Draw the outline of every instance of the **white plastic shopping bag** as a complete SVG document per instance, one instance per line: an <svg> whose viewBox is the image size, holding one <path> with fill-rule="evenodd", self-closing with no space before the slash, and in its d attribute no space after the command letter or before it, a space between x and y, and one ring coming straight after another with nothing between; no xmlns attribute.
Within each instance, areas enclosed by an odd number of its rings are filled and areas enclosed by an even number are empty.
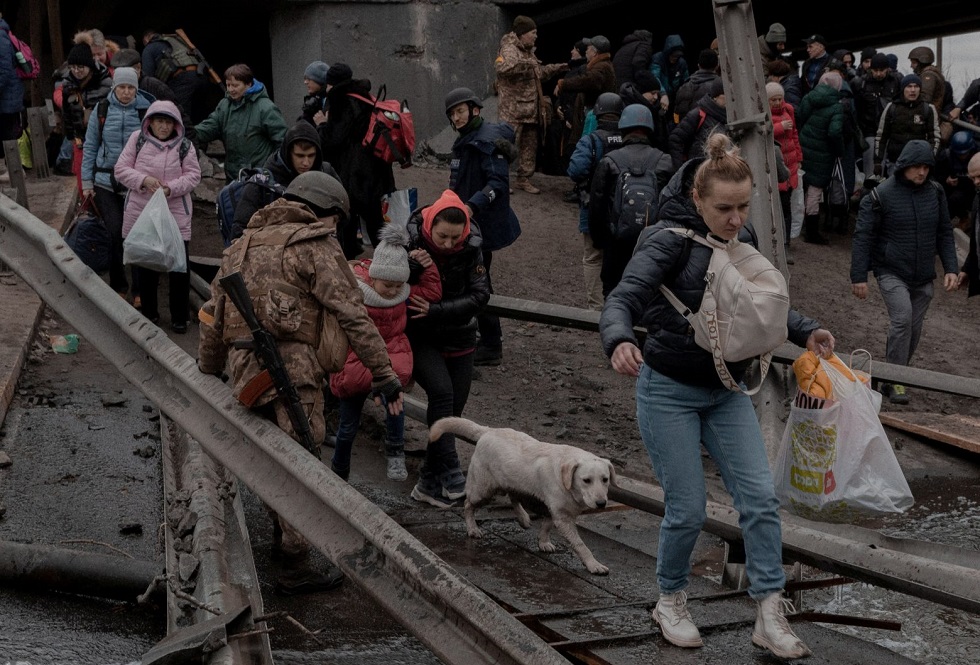
<svg viewBox="0 0 980 665"><path fill-rule="evenodd" d="M793 401L773 472L776 492L783 506L802 517L827 522L848 522L860 517L903 512L913 505L914 499L878 416L880 396L858 378L851 380L830 363L821 361L821 368L832 381L834 400L814 397L800 390Z"/></svg>
<svg viewBox="0 0 980 665"><path fill-rule="evenodd" d="M798 174L799 182L799 186L793 189L791 196L791 238L797 238L801 235L805 214L805 199L803 183L803 179L804 173L803 169L799 169Z"/></svg>
<svg viewBox="0 0 980 665"><path fill-rule="evenodd" d="M412 212L418 208L417 189L413 188L396 190L382 197L382 210L385 222L393 222L406 225Z"/></svg>
<svg viewBox="0 0 980 665"><path fill-rule="evenodd" d="M125 240L123 262L127 265L134 265L160 272L187 272L187 264L183 241L176 221L169 208L164 190L161 186L155 192L137 219Z"/></svg>

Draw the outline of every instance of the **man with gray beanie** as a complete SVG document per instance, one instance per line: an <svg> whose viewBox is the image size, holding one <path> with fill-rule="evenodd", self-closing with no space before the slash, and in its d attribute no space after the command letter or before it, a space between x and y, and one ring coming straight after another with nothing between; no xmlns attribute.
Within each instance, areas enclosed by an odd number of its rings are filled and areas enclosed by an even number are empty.
<svg viewBox="0 0 980 665"><path fill-rule="evenodd" d="M781 58L786 49L787 33L786 28L780 23L774 23L769 26L768 32L764 35L760 35L758 39L764 74L768 76L768 66L771 61Z"/></svg>
<svg viewBox="0 0 980 665"><path fill-rule="evenodd" d="M303 79L307 92L303 100L302 112L298 120L305 120L315 127L327 120L326 114L328 106L326 98L326 92L327 78L330 67L325 62L317 60L310 63L305 69Z"/></svg>

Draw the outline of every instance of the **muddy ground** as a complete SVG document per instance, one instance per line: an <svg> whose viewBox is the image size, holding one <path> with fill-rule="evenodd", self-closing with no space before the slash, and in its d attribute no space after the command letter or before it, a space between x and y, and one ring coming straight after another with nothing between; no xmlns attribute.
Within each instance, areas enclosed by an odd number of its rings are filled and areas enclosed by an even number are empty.
<svg viewBox="0 0 980 665"><path fill-rule="evenodd" d="M502 321L504 336L504 361L500 366L479 368L464 415L487 425L515 427L541 439L577 445L611 458L626 473L644 479L653 479L645 449L639 440L635 420L634 381L614 373L601 350L598 334L506 319ZM577 230L577 204L565 202L561 196L572 186L566 177L535 175L541 195L515 191L511 204L521 221L522 235L513 246L494 254L493 277L495 292L504 296L577 307L585 306L581 261L581 237ZM791 246L797 262L790 269L790 290L794 308L817 319L835 334L839 353L866 348L875 359L884 359L887 314L873 279L868 300L859 301L849 293L850 236L832 235L830 246L816 246L794 240ZM980 298L968 302L965 291L946 293L937 287L913 366L970 377L980 376L980 359L976 332L980 327ZM930 444L890 429L889 434L915 493L930 491L929 473L919 479L915 470L930 467L922 459L954 452L939 444ZM417 187L420 206L433 201L448 184L448 168L424 163L395 171L397 187ZM922 390L910 390L911 404L897 407L885 401L881 410L976 414L975 400ZM221 251L211 206L201 201L197 208L192 254L216 254ZM409 423L407 447L424 447L425 428Z"/></svg>

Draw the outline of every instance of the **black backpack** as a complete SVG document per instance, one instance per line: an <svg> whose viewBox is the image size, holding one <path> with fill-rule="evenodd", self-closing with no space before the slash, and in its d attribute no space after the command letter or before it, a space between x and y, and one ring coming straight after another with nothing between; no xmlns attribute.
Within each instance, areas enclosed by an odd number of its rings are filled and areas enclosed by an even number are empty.
<svg viewBox="0 0 980 665"><path fill-rule="evenodd" d="M644 228L656 222L658 211L659 188L655 168L663 153L655 148L638 156L630 151L615 150L602 158L608 160L617 167L619 174L611 200L612 212L609 221L611 234L618 240L636 238Z"/></svg>
<svg viewBox="0 0 980 665"><path fill-rule="evenodd" d="M271 172L265 168L243 168L239 173L239 177L226 185L219 191L216 201L216 209L219 225L224 247L228 247L234 239L233 234L233 226L235 210L242 196L245 185L251 183L258 185L262 192L262 204L266 205L279 198L285 193L285 187L276 182Z"/></svg>

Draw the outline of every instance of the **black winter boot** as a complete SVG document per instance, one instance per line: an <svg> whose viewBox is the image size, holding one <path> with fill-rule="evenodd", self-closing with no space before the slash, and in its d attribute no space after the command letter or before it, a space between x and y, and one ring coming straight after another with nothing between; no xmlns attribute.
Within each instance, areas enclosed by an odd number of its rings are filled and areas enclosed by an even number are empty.
<svg viewBox="0 0 980 665"><path fill-rule="evenodd" d="M819 226L820 222L820 215L807 215L804 220L804 241L808 243L822 245L829 245L829 240L820 234Z"/></svg>
<svg viewBox="0 0 980 665"><path fill-rule="evenodd" d="M322 571L314 568L308 555L284 555L282 558L281 571L275 583L275 590L279 595L290 596L328 591L339 587L344 579L343 573L331 564L327 564L326 569Z"/></svg>
<svg viewBox="0 0 980 665"><path fill-rule="evenodd" d="M849 209L847 205L835 205L830 208L831 215L833 222L833 227L835 232L840 235L847 235L849 227Z"/></svg>

